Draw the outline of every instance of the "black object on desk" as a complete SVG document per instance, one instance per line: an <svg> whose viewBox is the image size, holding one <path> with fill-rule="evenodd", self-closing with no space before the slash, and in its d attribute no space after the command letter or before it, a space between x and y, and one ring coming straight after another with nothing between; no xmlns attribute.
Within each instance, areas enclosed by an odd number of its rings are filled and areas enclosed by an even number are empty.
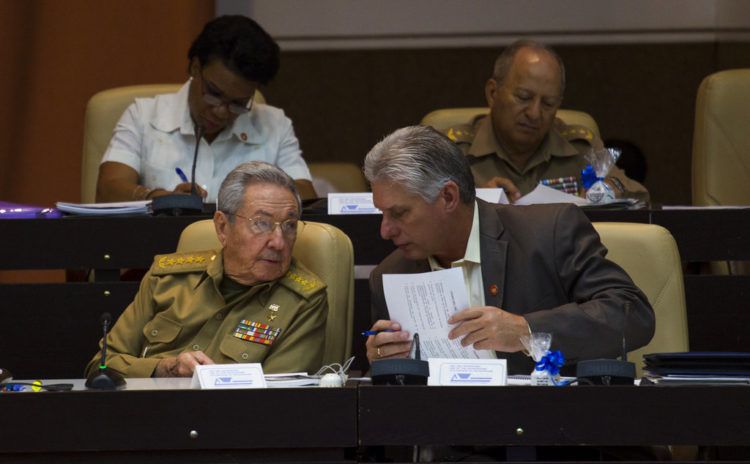
<svg viewBox="0 0 750 464"><path fill-rule="evenodd" d="M91 372L86 381L85 386L90 389L105 390L115 390L124 386L126 382L122 375L115 371L109 370L106 364L107 338L108 327L111 321L111 315L108 313L103 313L101 318L103 334L102 345L102 353L100 363L98 369Z"/></svg>
<svg viewBox="0 0 750 464"><path fill-rule="evenodd" d="M377 360L373 361L371 367L371 376L373 384L378 385L426 385L429 374L429 365L427 361L421 360L419 344L419 336L415 332L414 337L415 355L413 359L409 358Z"/></svg>

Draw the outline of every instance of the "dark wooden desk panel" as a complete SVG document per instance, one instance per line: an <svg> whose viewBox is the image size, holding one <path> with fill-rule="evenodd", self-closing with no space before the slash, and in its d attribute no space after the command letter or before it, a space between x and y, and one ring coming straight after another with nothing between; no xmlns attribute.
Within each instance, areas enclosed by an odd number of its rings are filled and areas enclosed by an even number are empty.
<svg viewBox="0 0 750 464"><path fill-rule="evenodd" d="M651 222L667 228L675 238L683 261L688 262L718 261L729 260L750 260L750 208L745 209L677 210L652 210L651 215Z"/></svg>
<svg viewBox="0 0 750 464"><path fill-rule="evenodd" d="M0 285L0 366L13 372L15 378L76 378L82 376L87 363L98 350L98 342L101 337L101 314L108 311L115 320L132 300L139 282L121 282L95 283L75 282L64 284L34 284Z"/></svg>
<svg viewBox="0 0 750 464"><path fill-rule="evenodd" d="M7 424L16 424L2 433L0 440L0 460L12 459L15 453L79 453L127 451L152 451L165 458L169 451L242 450L241 459L233 462L268 461L277 458L301 461L326 460L343 461L357 445L357 399L355 387L329 389L307 388L252 390L199 391L191 390L95 392L88 391L5 394L0 395L0 409ZM197 438L191 438L190 431L197 431Z"/></svg>
<svg viewBox="0 0 750 464"><path fill-rule="evenodd" d="M359 438L362 446L459 445L497 446L502 445L586 445L635 446L658 445L747 445L750 441L750 387L521 387L425 387L359 386Z"/></svg>
<svg viewBox="0 0 750 464"><path fill-rule="evenodd" d="M107 217L66 217L59 219L24 219L0 221L0 269L112 269L149 267L155 254L174 251L181 231L190 223L210 216L162 217L142 216L111 216Z"/></svg>

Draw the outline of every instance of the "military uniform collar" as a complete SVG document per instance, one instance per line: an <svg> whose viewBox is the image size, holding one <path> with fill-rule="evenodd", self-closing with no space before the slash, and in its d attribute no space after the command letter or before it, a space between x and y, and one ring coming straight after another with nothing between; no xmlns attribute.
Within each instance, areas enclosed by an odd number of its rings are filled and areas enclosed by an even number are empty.
<svg viewBox="0 0 750 464"><path fill-rule="evenodd" d="M578 151L560 133L560 128L565 127L564 123L560 120L556 119L553 127L522 171L518 171L506 153L496 139L489 114L475 122L476 134L473 142L467 153L468 156L480 157L484 156L495 155L506 162L508 166L517 171L522 175L542 163L547 162L553 157L569 157L578 155Z"/></svg>
<svg viewBox="0 0 750 464"><path fill-rule="evenodd" d="M157 117L151 121L152 126L157 130L168 133L178 130L183 135L195 135L195 124L191 116L188 103L189 88L192 77L179 90L172 98L166 99L157 98ZM250 112L238 116L230 127L226 128L216 137L215 141L227 140L234 137L238 142L249 145L259 145L265 143L270 134L270 126L261 122L264 104L255 102Z"/></svg>

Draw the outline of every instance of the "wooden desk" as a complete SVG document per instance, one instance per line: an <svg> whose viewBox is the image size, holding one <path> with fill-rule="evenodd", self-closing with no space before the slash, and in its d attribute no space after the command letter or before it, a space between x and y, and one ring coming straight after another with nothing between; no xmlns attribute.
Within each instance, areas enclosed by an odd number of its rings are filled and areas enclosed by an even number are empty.
<svg viewBox="0 0 750 464"><path fill-rule="evenodd" d="M102 392L88 391L0 394L0 409L7 427L0 436L0 461L25 462L205 462L265 462L278 460L304 462L318 461L335 462L352 462L357 444L357 402L356 387L330 389L308 388L253 390L198 391L194 390L159 390Z"/></svg>
<svg viewBox="0 0 750 464"><path fill-rule="evenodd" d="M609 446L688 445L746 446L750 443L750 388L745 386L723 387L698 386L694 387L514 387L499 388L485 387L359 386L359 441L362 446L463 445L499 446L504 445L586 445Z"/></svg>

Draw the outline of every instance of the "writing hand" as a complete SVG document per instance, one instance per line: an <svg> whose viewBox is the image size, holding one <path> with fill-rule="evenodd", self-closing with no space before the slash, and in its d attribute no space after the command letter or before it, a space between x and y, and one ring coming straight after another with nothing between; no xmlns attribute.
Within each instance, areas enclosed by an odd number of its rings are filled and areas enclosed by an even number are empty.
<svg viewBox="0 0 750 464"><path fill-rule="evenodd" d="M191 194L192 184L188 182L184 182L179 184L175 188L173 192L176 193ZM200 186L196 184L196 189L202 198L206 198L208 192Z"/></svg>
<svg viewBox="0 0 750 464"><path fill-rule="evenodd" d="M375 360L387 358L403 358L407 357L411 349L411 342L409 339L409 333L401 330L401 326L396 322L388 320L378 320L369 330L379 332L378 334L369 336L366 343L366 352L368 360L371 362ZM386 333L385 330L391 330Z"/></svg>

